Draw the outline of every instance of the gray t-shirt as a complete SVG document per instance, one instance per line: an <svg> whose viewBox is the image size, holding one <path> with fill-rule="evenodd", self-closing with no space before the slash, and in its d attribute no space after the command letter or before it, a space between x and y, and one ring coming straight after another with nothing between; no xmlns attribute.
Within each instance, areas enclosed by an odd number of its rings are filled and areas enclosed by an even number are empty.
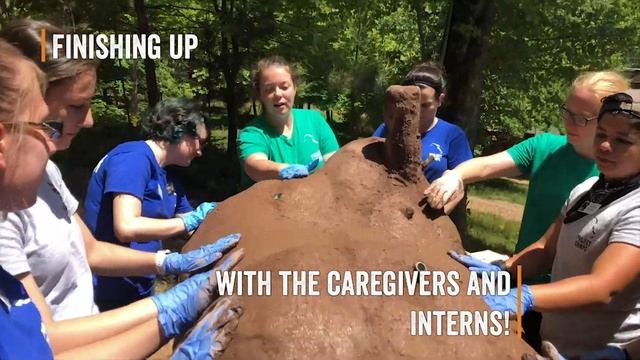
<svg viewBox="0 0 640 360"><path fill-rule="evenodd" d="M61 320L96 314L98 310L93 301L93 287L92 276L87 260L81 229L73 216L79 204L65 185L58 168L53 162L49 161L46 167L45 175L39 187L37 202L31 207L21 211L9 213L6 218L0 220L0 265L13 276L31 272L51 309L54 320Z"/></svg>
<svg viewBox="0 0 640 360"><path fill-rule="evenodd" d="M611 303L600 308L595 308L543 313L542 330L542 337L552 342L564 355L573 356L602 348L607 345L623 345L640 337L640 279L635 279L622 291L613 297ZM605 207L572 223L563 225L559 235L551 277L552 282L581 275L590 274L594 263L610 243L624 243L640 248L640 189L636 189ZM563 217L577 200L597 182L597 176L587 180L575 187L571 193L562 210Z"/></svg>

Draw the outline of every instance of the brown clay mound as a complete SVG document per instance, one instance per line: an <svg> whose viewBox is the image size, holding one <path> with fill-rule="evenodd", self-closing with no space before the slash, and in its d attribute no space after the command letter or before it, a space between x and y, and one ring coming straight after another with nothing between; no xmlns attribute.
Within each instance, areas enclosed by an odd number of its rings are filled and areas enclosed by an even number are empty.
<svg viewBox="0 0 640 360"><path fill-rule="evenodd" d="M401 170L391 173L385 165L385 144L382 139L368 138L352 142L344 147L317 173L305 179L286 181L264 181L221 203L216 211L208 217L183 250L187 251L232 232L242 232L241 246L246 249L246 256L236 270L270 270L272 274L272 296L242 296L245 312L234 339L224 354L223 359L515 359L532 350L515 336L410 336L410 311L417 310L487 310L480 297L418 296L328 296L326 286L326 275L329 271L384 270L409 270L416 261L423 261L430 270L457 270L461 273L460 289L466 289L466 269L449 258L446 253L449 249L462 250L456 230L448 217L425 212L419 202L426 184L422 176L406 176ZM278 270L320 270L319 287L321 296L282 296ZM415 122L417 106L410 106L406 118ZM415 164L409 172L420 171ZM403 157L415 163L412 155ZM393 118L385 113L385 121ZM403 151L413 146L403 146Z"/></svg>

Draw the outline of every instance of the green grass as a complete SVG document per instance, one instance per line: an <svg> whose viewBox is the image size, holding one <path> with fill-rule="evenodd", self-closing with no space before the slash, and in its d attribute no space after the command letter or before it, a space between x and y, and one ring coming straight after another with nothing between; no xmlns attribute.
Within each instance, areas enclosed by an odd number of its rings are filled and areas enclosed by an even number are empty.
<svg viewBox="0 0 640 360"><path fill-rule="evenodd" d="M515 182L500 178L498 179L494 179L472 184L468 188L468 194L470 195L488 199L501 200L523 205L525 204L527 191L527 185L515 183Z"/></svg>
<svg viewBox="0 0 640 360"><path fill-rule="evenodd" d="M520 226L520 222L507 220L495 215L477 211L471 211L468 220L468 245L466 250L471 252L488 249L505 254L510 254L515 247Z"/></svg>

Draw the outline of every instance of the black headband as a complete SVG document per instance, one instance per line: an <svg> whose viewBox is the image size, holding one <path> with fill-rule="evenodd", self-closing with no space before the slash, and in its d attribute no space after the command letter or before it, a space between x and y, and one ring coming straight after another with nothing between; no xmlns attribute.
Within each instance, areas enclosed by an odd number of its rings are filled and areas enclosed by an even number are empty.
<svg viewBox="0 0 640 360"><path fill-rule="evenodd" d="M422 88L430 87L434 89L438 96L443 90L443 86L442 81L426 74L421 74L417 76L416 75L410 76L405 79L402 84L404 86L408 86L413 85Z"/></svg>

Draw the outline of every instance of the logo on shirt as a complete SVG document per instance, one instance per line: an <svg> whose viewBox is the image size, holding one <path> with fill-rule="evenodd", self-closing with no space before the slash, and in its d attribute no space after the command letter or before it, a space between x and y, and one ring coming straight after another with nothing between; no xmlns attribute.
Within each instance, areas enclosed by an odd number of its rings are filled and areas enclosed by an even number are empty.
<svg viewBox="0 0 640 360"><path fill-rule="evenodd" d="M163 200L163 195L161 186L159 185L161 184L157 184L157 193L161 200L162 198Z"/></svg>
<svg viewBox="0 0 640 360"><path fill-rule="evenodd" d="M436 143L431 143L430 146L431 148L435 148L435 153L430 151L429 156L433 156L434 160L437 161L441 161L442 157L444 154L444 153L440 145Z"/></svg>
<svg viewBox="0 0 640 360"><path fill-rule="evenodd" d="M29 298L25 298L27 299L18 299L14 304L14 306L18 307L30 304L31 303L31 299Z"/></svg>
<svg viewBox="0 0 640 360"><path fill-rule="evenodd" d="M574 246L581 250L585 251L589 249L593 242L593 240L596 236L596 227L598 223L598 219L596 216L591 222L591 229L585 234L579 234L575 242L574 241Z"/></svg>
<svg viewBox="0 0 640 360"><path fill-rule="evenodd" d="M314 138L312 134L305 134L303 138L304 138L305 141L307 141L307 138L312 142L316 144L319 144L319 142Z"/></svg>

